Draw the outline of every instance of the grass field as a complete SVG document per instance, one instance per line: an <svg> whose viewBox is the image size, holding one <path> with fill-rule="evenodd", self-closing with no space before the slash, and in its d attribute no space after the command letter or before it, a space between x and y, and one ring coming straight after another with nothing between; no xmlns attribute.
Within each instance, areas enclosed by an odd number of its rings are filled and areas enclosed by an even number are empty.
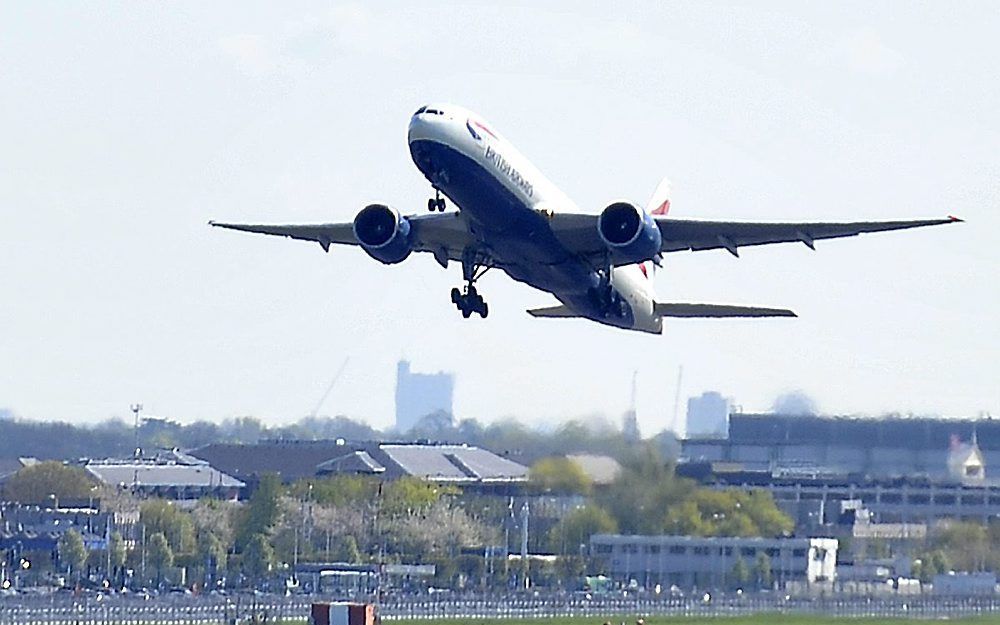
<svg viewBox="0 0 1000 625"><path fill-rule="evenodd" d="M926 624L935 622L927 619L899 619L830 617L803 615L760 614L752 616L706 618L696 617L649 617L644 619L645 625L838 625L878 625L884 623L895 625ZM472 619L394 620L388 623L395 625L602 625L609 620L614 625L635 625L635 618L618 616L605 618L583 617L547 618L543 619ZM964 625L975 625L1000 624L1000 617L974 617L959 619L947 619L947 623L958 623Z"/></svg>

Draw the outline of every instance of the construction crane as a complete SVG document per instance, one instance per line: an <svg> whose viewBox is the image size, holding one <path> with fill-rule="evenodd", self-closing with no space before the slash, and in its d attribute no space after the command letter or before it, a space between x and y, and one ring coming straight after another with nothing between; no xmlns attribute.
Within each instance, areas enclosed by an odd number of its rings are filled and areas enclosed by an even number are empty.
<svg viewBox="0 0 1000 625"><path fill-rule="evenodd" d="M317 417L319 411L328 398L333 389L343 373L349 361L350 357L349 356L344 359L342 364L330 382L324 393L309 416L314 418Z"/></svg>

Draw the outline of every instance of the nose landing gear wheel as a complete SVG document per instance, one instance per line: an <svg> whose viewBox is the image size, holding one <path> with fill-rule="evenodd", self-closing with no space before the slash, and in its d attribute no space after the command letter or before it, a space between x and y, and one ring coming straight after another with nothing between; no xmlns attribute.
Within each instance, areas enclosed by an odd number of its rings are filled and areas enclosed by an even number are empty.
<svg viewBox="0 0 1000 625"><path fill-rule="evenodd" d="M444 198L440 196L440 192L436 191L434 198L428 199L427 207L429 212L433 212L437 211L444 212L446 208L446 202Z"/></svg>

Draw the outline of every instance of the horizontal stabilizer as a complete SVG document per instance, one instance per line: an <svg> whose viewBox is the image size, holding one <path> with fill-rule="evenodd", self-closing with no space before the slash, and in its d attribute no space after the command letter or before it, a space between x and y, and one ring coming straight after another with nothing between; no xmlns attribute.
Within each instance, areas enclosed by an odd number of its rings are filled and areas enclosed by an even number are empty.
<svg viewBox="0 0 1000 625"><path fill-rule="evenodd" d="M654 303L654 313L661 317L698 318L758 317L798 317L793 311L786 309L727 305L680 303Z"/></svg>
<svg viewBox="0 0 1000 625"><path fill-rule="evenodd" d="M568 318L579 317L579 315L565 305L560 305L558 306L548 307L544 308L530 309L527 312L534 317L539 318Z"/></svg>

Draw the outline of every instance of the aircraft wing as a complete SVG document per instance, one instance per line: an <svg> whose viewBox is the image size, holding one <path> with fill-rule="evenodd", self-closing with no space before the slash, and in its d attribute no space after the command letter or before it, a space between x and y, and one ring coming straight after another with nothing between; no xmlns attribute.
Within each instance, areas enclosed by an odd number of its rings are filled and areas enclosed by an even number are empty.
<svg viewBox="0 0 1000 625"><path fill-rule="evenodd" d="M656 222L663 237L662 252L670 252L684 250L697 251L711 249L724 249L737 256L740 247L792 242L800 242L813 249L815 240L856 236L860 234L947 224L962 221L954 216L942 219L839 223L827 222L781 223L704 221L657 218Z"/></svg>
<svg viewBox="0 0 1000 625"><path fill-rule="evenodd" d="M940 219L864 222L742 222L685 220L654 216L662 236L661 253L685 250L697 251L712 249L724 249L737 256L740 247L792 242L800 242L814 249L815 240L855 236L860 234L946 224L963 221L954 216ZM598 215L555 213L550 218L550 224L557 238L570 250L580 255L598 260L605 256L606 249L597 232Z"/></svg>
<svg viewBox="0 0 1000 625"><path fill-rule="evenodd" d="M461 260L463 250L475 241L470 232L465 218L458 211L450 213L420 215L406 217L410 224L414 251L432 252L438 260L444 259ZM353 230L353 223L301 224L291 224L287 225L222 223L211 221L210 225L222 228L247 232L287 237L294 239L318 242L326 251L331 244L359 245Z"/></svg>

